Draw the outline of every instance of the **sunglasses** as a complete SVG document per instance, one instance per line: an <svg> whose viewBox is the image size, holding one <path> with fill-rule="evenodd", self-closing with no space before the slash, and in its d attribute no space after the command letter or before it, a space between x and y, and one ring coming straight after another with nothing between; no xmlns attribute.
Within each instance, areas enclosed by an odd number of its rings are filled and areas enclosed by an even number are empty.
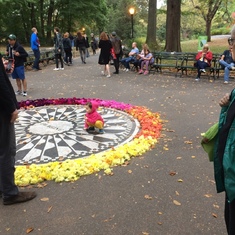
<svg viewBox="0 0 235 235"><path fill-rule="evenodd" d="M231 47L234 43L235 41L235 39L234 39L230 37L229 39L228 37L228 43Z"/></svg>

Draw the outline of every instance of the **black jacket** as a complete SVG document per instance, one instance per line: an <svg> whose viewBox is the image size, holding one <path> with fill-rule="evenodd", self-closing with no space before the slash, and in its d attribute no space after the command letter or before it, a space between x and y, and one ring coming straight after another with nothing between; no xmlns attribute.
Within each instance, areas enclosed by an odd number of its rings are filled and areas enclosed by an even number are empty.
<svg viewBox="0 0 235 235"><path fill-rule="evenodd" d="M5 68L2 61L2 56L0 53L0 113L5 115L10 118L11 114L17 109L19 108L18 103L16 99L15 93L12 86L10 81L5 71Z"/></svg>
<svg viewBox="0 0 235 235"><path fill-rule="evenodd" d="M24 66L24 62L26 62L26 58L28 57L28 54L22 46L17 42L16 42L12 48L10 44L7 45L6 51L8 52L8 56L11 58L14 58L14 61L15 67ZM20 56L14 56L12 52L12 50L16 50L14 51L19 52Z"/></svg>

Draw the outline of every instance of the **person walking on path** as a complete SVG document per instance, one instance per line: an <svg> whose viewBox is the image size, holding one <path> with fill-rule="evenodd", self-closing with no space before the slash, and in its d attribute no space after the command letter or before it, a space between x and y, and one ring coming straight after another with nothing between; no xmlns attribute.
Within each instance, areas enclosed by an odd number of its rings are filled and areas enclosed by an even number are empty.
<svg viewBox="0 0 235 235"><path fill-rule="evenodd" d="M94 35L94 33L91 33L91 46L93 53L94 56L96 53L97 45L97 41Z"/></svg>
<svg viewBox="0 0 235 235"><path fill-rule="evenodd" d="M115 70L114 74L119 74L119 64L120 64L119 60L122 53L122 45L121 41L119 37L117 37L116 32L112 32L111 36L112 36L111 40L112 46L114 50L115 56L117 58L113 59L114 63Z"/></svg>
<svg viewBox="0 0 235 235"><path fill-rule="evenodd" d="M86 55L87 59L90 55L89 54L89 49L87 48L91 47L89 45L89 40L87 35L86 34L85 32L83 35L85 39L86 53Z"/></svg>
<svg viewBox="0 0 235 235"><path fill-rule="evenodd" d="M2 197L3 203L4 205L8 205L18 203L25 202L32 199L36 197L36 192L19 192L18 187L15 185L14 180L16 147L15 134L14 123L18 116L18 104L14 92L13 88L9 79L6 73L2 60L2 56L0 54L0 117L0 172L0 197Z"/></svg>
<svg viewBox="0 0 235 235"><path fill-rule="evenodd" d="M38 33L36 28L34 27L32 28L31 41L30 39L31 44L31 48L33 51L35 59L33 65L33 71L36 71L41 70L39 66L40 56L40 49L39 51L40 44L37 34Z"/></svg>
<svg viewBox="0 0 235 235"><path fill-rule="evenodd" d="M65 53L64 58L65 63L68 65L68 66L72 64L72 48L71 41L69 37L69 33L67 31L64 35L63 41L64 55Z"/></svg>
<svg viewBox="0 0 235 235"><path fill-rule="evenodd" d="M55 27L54 30L54 35L55 33L54 40L55 50L55 54L56 68L53 70L57 71L60 70L64 70L63 59L63 40L58 27ZM59 61L60 59L61 66L59 69Z"/></svg>
<svg viewBox="0 0 235 235"><path fill-rule="evenodd" d="M20 95L27 96L27 82L25 76L24 62L26 62L26 58L28 57L28 54L22 46L17 42L16 41L16 37L13 33L8 36L8 40L9 44L8 44L6 49L6 53L9 57L14 59L14 65L15 63L14 70L11 75L13 79L16 79L16 82L18 89L16 92L17 95ZM23 86L23 91L22 89Z"/></svg>
<svg viewBox="0 0 235 235"><path fill-rule="evenodd" d="M219 61L219 63L224 69L224 83L227 84L229 82L229 78L230 70L235 70L235 62L232 58L232 46L229 46L229 50L225 50L222 55Z"/></svg>
<svg viewBox="0 0 235 235"><path fill-rule="evenodd" d="M103 74L101 75L106 75L106 71L107 73L107 77L110 77L110 69L109 64L110 60L111 52L112 45L110 39L109 41L108 35L104 32L103 31L100 35L99 48L101 48L101 49L98 62L100 65L104 65L104 69L101 73Z"/></svg>
<svg viewBox="0 0 235 235"><path fill-rule="evenodd" d="M79 51L82 63L85 64L86 64L86 46L85 37L83 37L81 32L80 31L77 33L76 44L76 50L78 51L79 48Z"/></svg>

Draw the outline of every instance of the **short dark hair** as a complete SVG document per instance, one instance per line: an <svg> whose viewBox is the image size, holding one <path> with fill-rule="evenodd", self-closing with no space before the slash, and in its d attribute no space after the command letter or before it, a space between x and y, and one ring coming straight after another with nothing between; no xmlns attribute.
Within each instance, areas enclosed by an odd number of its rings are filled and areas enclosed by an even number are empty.
<svg viewBox="0 0 235 235"><path fill-rule="evenodd" d="M56 32L59 32L60 30L58 27L54 27L54 30L56 30Z"/></svg>
<svg viewBox="0 0 235 235"><path fill-rule="evenodd" d="M92 108L92 103L91 102L87 102L86 104L91 110Z"/></svg>

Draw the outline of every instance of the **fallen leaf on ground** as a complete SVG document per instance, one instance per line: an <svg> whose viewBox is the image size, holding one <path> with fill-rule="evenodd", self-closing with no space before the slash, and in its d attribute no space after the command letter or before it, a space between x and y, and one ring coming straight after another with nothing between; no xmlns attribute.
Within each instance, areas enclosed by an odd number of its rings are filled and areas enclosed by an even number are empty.
<svg viewBox="0 0 235 235"><path fill-rule="evenodd" d="M182 204L176 200L173 200L173 203L178 206L180 206Z"/></svg>
<svg viewBox="0 0 235 235"><path fill-rule="evenodd" d="M208 198L212 197L212 195L210 194L205 194L204 196Z"/></svg>
<svg viewBox="0 0 235 235"><path fill-rule="evenodd" d="M39 199L42 201L49 201L49 198L45 197L43 198Z"/></svg>
<svg viewBox="0 0 235 235"><path fill-rule="evenodd" d="M183 182L183 180L182 179L178 179L178 182Z"/></svg>
<svg viewBox="0 0 235 235"><path fill-rule="evenodd" d="M212 217L217 218L217 214L213 213L211 214L214 216Z"/></svg>
<svg viewBox="0 0 235 235"><path fill-rule="evenodd" d="M176 175L176 172L172 171L168 174L172 176Z"/></svg>
<svg viewBox="0 0 235 235"><path fill-rule="evenodd" d="M48 214L50 211L51 211L52 207L53 206L50 206L47 211Z"/></svg>
<svg viewBox="0 0 235 235"><path fill-rule="evenodd" d="M26 233L28 234L34 230L33 228L27 228Z"/></svg>
<svg viewBox="0 0 235 235"><path fill-rule="evenodd" d="M145 195L144 198L150 200L152 199L152 197L148 195Z"/></svg>

